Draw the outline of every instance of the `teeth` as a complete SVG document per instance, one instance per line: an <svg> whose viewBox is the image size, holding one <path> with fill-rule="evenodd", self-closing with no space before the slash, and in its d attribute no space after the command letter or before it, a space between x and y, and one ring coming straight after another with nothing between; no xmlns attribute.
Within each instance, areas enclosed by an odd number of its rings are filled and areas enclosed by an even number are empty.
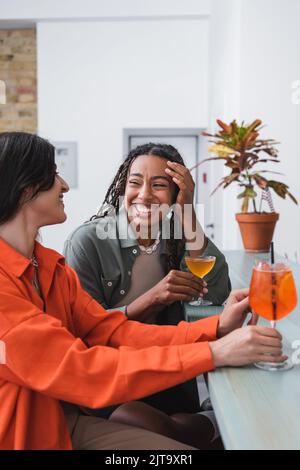
<svg viewBox="0 0 300 470"><path fill-rule="evenodd" d="M154 210L159 206L158 204L154 205L150 206L152 207L143 206L145 205L136 204L136 208L138 212L146 213L150 213Z"/></svg>

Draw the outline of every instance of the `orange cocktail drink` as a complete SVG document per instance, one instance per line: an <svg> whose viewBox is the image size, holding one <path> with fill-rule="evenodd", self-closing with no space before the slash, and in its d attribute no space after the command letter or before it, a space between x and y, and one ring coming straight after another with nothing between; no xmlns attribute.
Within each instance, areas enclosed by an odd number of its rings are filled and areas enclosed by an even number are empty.
<svg viewBox="0 0 300 470"><path fill-rule="evenodd" d="M253 312L271 322L271 326L275 328L277 322L291 313L295 308L297 304L297 292L292 271L285 263L270 264L264 261L258 261L253 269L250 287L249 298L249 302ZM288 345L283 340L283 355L287 357L286 361L279 363L272 362L272 355L266 355L266 361L255 363L256 366L264 370L271 371L275 371L290 370L293 366L290 356Z"/></svg>
<svg viewBox="0 0 300 470"><path fill-rule="evenodd" d="M265 264L260 264L262 265L254 267L251 280L249 301L252 308L257 314L270 321L277 321L288 315L297 306L297 297L296 288L292 272L285 264L278 264L274 266L273 270L270 270L270 267Z"/></svg>
<svg viewBox="0 0 300 470"><path fill-rule="evenodd" d="M216 257L212 256L196 256L194 257L190 256L186 256L185 261L188 268L191 273L200 278L202 278L211 272L214 266L216 261ZM212 302L208 300L203 300L200 296L199 299L188 303L193 306L207 306L212 305Z"/></svg>
<svg viewBox="0 0 300 470"><path fill-rule="evenodd" d="M202 278L210 272L214 266L215 262L215 257L205 257L201 258L201 257L197 258L187 257L185 259L188 269L196 276L200 278Z"/></svg>

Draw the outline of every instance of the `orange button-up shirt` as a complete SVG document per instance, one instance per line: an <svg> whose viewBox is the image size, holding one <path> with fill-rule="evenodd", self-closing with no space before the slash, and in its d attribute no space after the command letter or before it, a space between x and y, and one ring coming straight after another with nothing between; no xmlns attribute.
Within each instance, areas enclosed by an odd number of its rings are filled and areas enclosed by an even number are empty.
<svg viewBox="0 0 300 470"><path fill-rule="evenodd" d="M214 368L211 350L207 341L215 340L218 316L190 324L182 321L178 326L147 325L128 320L122 312L108 313L82 289L76 273L64 263L64 258L56 252L45 248L36 242L35 253L39 265L38 272L43 301L32 285L33 269L31 262L0 239L0 340L5 347L6 356L5 363L0 365L0 449L71 449L72 445L61 405L60 400L91 408L99 408L141 398L190 379Z"/></svg>

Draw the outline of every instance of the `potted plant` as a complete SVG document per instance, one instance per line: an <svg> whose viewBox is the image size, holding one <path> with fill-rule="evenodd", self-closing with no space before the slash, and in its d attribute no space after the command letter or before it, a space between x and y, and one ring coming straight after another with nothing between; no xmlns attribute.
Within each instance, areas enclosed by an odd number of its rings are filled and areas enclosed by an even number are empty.
<svg viewBox="0 0 300 470"><path fill-rule="evenodd" d="M279 173L267 170L255 170L258 164L278 163L278 150L275 146L279 143L272 139L265 140L259 138L262 122L258 119L248 125L243 122L239 126L235 120L228 125L217 119L220 130L214 134L202 133L206 136L210 137L213 144L208 150L217 156L202 161L223 160L225 164L232 172L224 177L215 189L212 194L220 187L227 188L233 183L237 183L242 188L242 192L237 196L241 201L241 213L236 214L236 219L239 224L244 245L246 251L253 251L257 252L268 251L272 240L276 223L280 215L274 211L270 189L283 199L289 196L295 204L298 204L296 199L289 191L289 187L280 181L269 180L262 176L263 173ZM264 199L268 202L269 212L262 212L262 203ZM258 188L262 194L259 209L257 204Z"/></svg>

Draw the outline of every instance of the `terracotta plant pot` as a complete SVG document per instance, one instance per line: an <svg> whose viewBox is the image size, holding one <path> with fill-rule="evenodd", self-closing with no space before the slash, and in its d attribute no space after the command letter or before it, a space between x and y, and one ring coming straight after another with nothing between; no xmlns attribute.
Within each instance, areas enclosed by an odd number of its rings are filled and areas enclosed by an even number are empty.
<svg viewBox="0 0 300 470"><path fill-rule="evenodd" d="M265 252L269 251L271 242L272 242L275 226L279 218L279 213L240 213L235 216L239 224L244 246L245 250L249 252Z"/></svg>

